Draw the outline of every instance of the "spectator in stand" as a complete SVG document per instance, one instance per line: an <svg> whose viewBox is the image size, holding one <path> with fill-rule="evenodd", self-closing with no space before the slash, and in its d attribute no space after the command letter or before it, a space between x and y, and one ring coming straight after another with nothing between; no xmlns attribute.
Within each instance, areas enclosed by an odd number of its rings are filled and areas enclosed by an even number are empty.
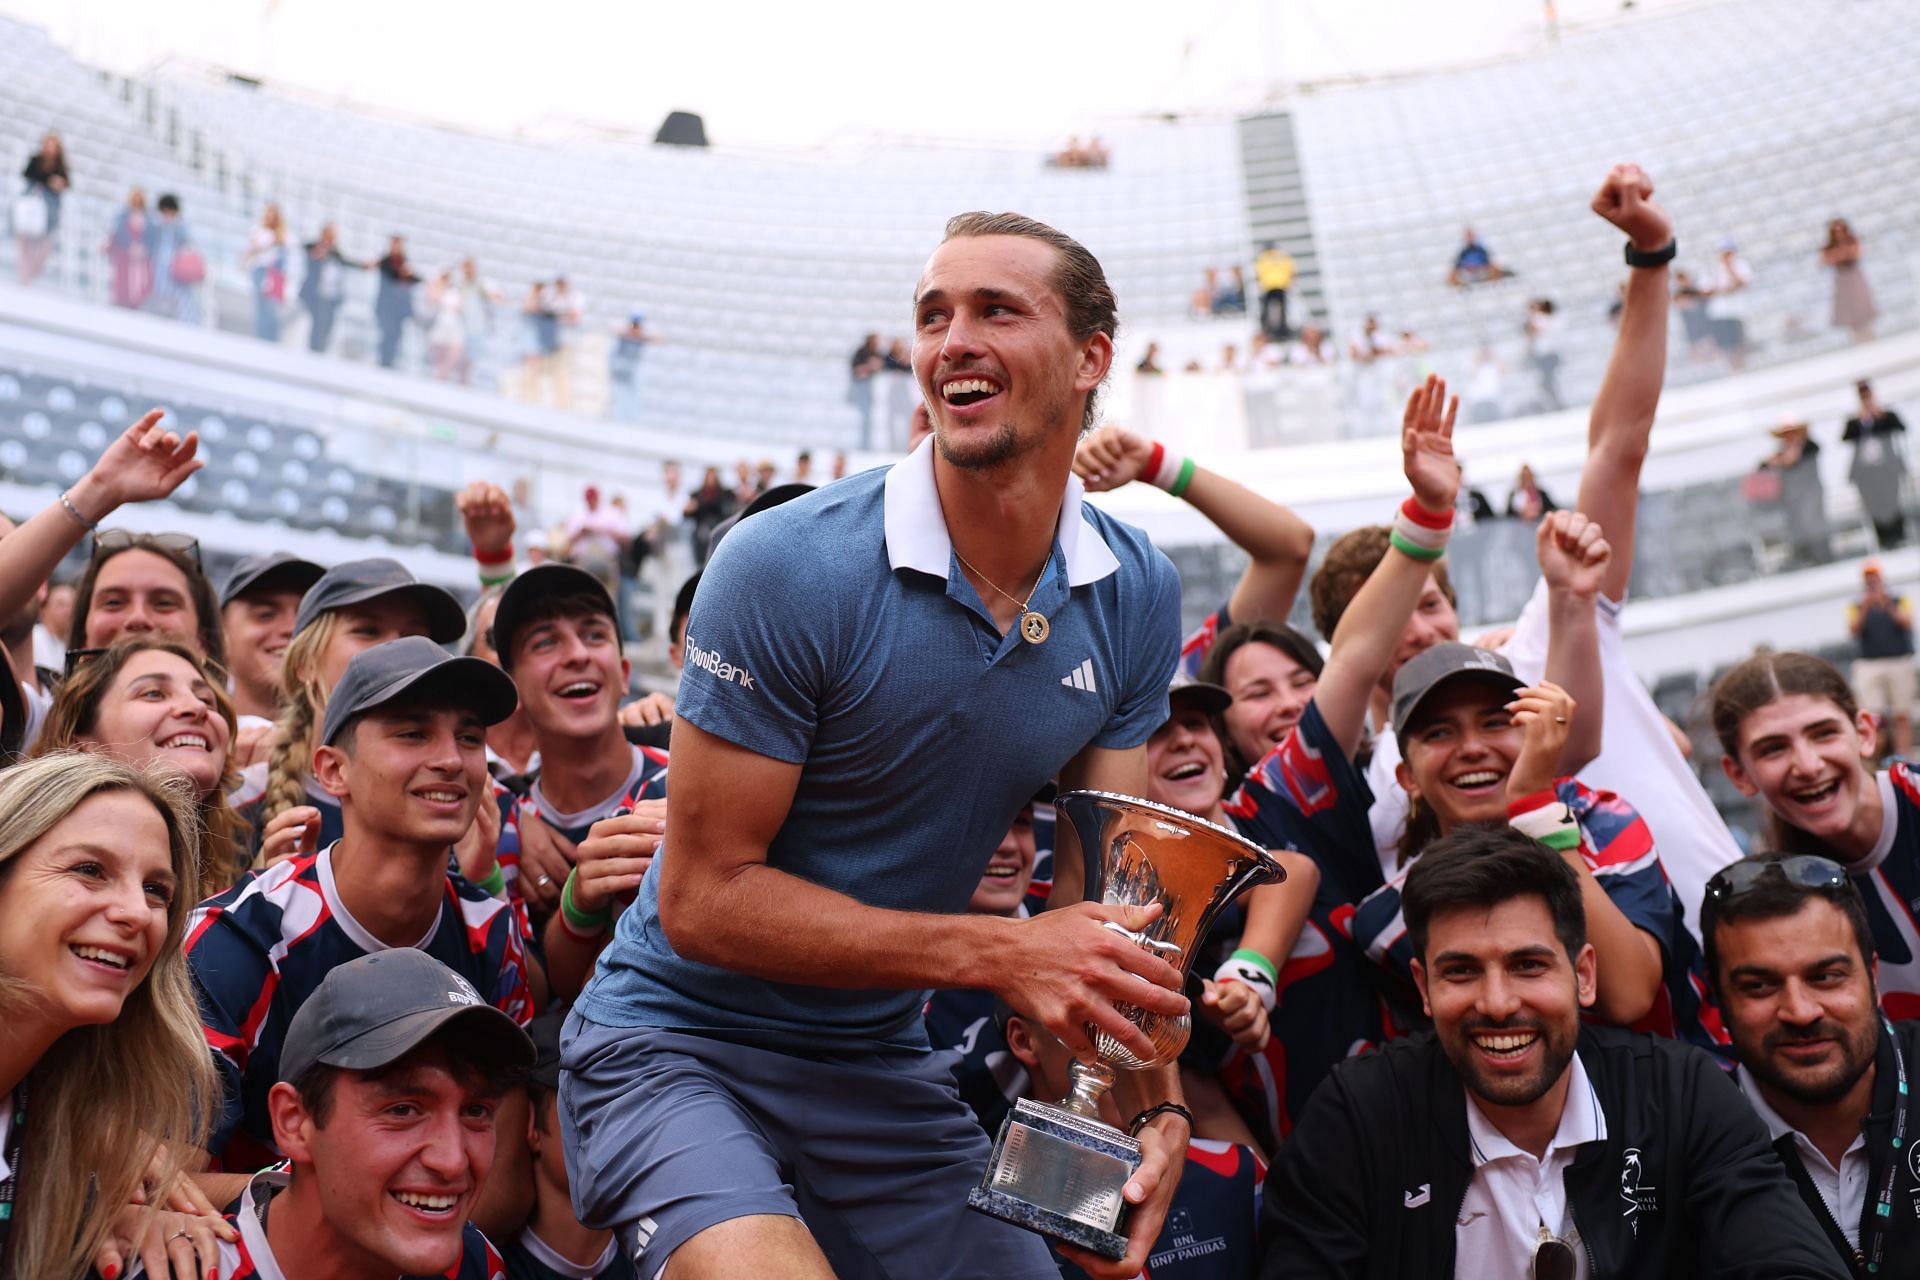
<svg viewBox="0 0 1920 1280"><path fill-rule="evenodd" d="M693 534L693 569L705 568L707 562L707 544L715 528L739 507L732 491L720 477L719 466L709 466L701 476L701 485L687 499L684 514Z"/></svg>
<svg viewBox="0 0 1920 1280"><path fill-rule="evenodd" d="M464 315L467 296L457 283L452 268L445 268L427 286L426 295L428 319L426 339L430 373L435 380L452 381L459 378L461 370L467 366L467 327Z"/></svg>
<svg viewBox="0 0 1920 1280"><path fill-rule="evenodd" d="M154 256L156 232L147 208L146 196L141 188L135 187L130 192L126 205L117 215L110 235L104 247L111 267L109 298L112 305L135 310L143 308L154 287Z"/></svg>
<svg viewBox="0 0 1920 1280"><path fill-rule="evenodd" d="M1732 239L1721 241L1713 274L1703 285L1710 322L1709 330L1714 342L1733 370L1743 369L1748 345L1747 324L1753 271Z"/></svg>
<svg viewBox="0 0 1920 1280"><path fill-rule="evenodd" d="M523 350L522 359L521 398L531 403L539 402L545 354L558 342L557 319L548 302L546 282L536 280L530 284L528 292L521 305Z"/></svg>
<svg viewBox="0 0 1920 1280"><path fill-rule="evenodd" d="M338 309L345 295L345 273L347 269L366 270L375 264L351 261L339 250L335 225L329 222L323 225L316 240L304 246L305 264L299 299L309 315L310 325L308 337L309 350L318 353L327 352Z"/></svg>
<svg viewBox="0 0 1920 1280"><path fill-rule="evenodd" d="M374 310L379 332L378 361L383 368L393 369L397 363L405 325L414 317L413 288L421 279L408 262L403 236L391 236L387 254L376 263L379 274Z"/></svg>
<svg viewBox="0 0 1920 1280"><path fill-rule="evenodd" d="M1404 355L1417 355L1427 353L1431 348L1431 344L1424 336L1409 328L1403 328L1393 349L1393 354Z"/></svg>
<svg viewBox="0 0 1920 1280"><path fill-rule="evenodd" d="M157 216L154 224L154 248L153 252L154 290L148 305L152 312L191 324L198 324L201 317L199 291L206 274L205 258L193 241L188 227L182 216L178 197L170 193L161 195L156 203Z"/></svg>
<svg viewBox="0 0 1920 1280"><path fill-rule="evenodd" d="M231 753L237 726L232 702L221 685L221 674L195 651L171 639L127 638L104 650L75 651L89 656L72 669L59 688L32 750L35 757L77 749L109 756L133 767L178 773L189 782L197 814L198 877L183 889L197 899L224 892L245 869L236 838L238 820L226 797L237 780Z"/></svg>
<svg viewBox="0 0 1920 1280"><path fill-rule="evenodd" d="M1848 610L1849 629L1859 648L1852 670L1852 684L1865 708L1881 715L1890 728L1892 754L1903 758L1911 755L1914 747L1913 717L1916 699L1914 616L1910 599L1889 593L1879 561L1868 560L1862 567L1862 595Z"/></svg>
<svg viewBox="0 0 1920 1280"><path fill-rule="evenodd" d="M1157 342L1150 341L1136 367L1136 374L1160 376L1165 372L1158 363L1159 348Z"/></svg>
<svg viewBox="0 0 1920 1280"><path fill-rule="evenodd" d="M1267 242L1254 262L1256 282L1261 292L1260 325L1270 340L1283 341L1291 335L1287 317L1288 294L1297 268L1292 256L1272 242Z"/></svg>
<svg viewBox="0 0 1920 1280"><path fill-rule="evenodd" d="M1820 255L1822 265L1834 271L1831 323L1834 327L1847 329L1855 342L1869 341L1873 336L1873 327L1878 313L1872 290L1861 267L1862 244L1845 219L1837 218L1829 222L1827 238Z"/></svg>
<svg viewBox="0 0 1920 1280"><path fill-rule="evenodd" d="M44 136L38 149L28 160L22 172L25 188L13 204L13 227L18 249L17 268L20 284L31 287L52 255L59 226L63 200L71 182L62 141L57 134L49 132ZM26 203L37 199L40 207L37 213Z"/></svg>
<svg viewBox="0 0 1920 1280"><path fill-rule="evenodd" d="M1229 277L1224 281L1220 281L1216 270L1208 269L1208 283L1213 293L1211 310L1214 315L1245 315L1247 307L1244 269L1236 265L1230 269Z"/></svg>
<svg viewBox="0 0 1920 1280"><path fill-rule="evenodd" d="M274 1085L299 1058L295 1014L343 964L394 948L419 948L482 993L460 1004L490 1003L524 1026L535 1012L519 915L510 904L450 868L448 851L495 803L485 761L485 729L510 713L518 699L511 680L497 668L476 659L450 657L434 642L416 635L366 649L349 663L328 705L312 761L316 778L340 803L344 834L332 845L248 875L226 893L202 903L195 913L186 954L198 987L206 1039L221 1077L218 1112L209 1147L224 1169L197 1175L212 1200L224 1204L243 1191L252 1171L271 1163L279 1136ZM515 1183L505 1144L525 1134L524 1096L502 1105L502 1170L486 1185L474 1214L483 1227L517 1229L528 1207L530 1186Z"/></svg>
<svg viewBox="0 0 1920 1280"><path fill-rule="evenodd" d="M845 478L849 471L849 460L845 451L837 451L830 471L830 480L837 480Z"/></svg>
<svg viewBox="0 0 1920 1280"><path fill-rule="evenodd" d="M248 273L254 302L254 335L263 341L278 342L280 335L281 309L286 299L286 272L288 265L288 241L281 213L277 203L268 203L263 210L261 222L249 236L242 260L243 269Z"/></svg>
<svg viewBox="0 0 1920 1280"><path fill-rule="evenodd" d="M860 417L860 448L869 451L873 446L874 385L872 379L884 369L888 367L878 334L869 333L850 358L850 380L847 398Z"/></svg>
<svg viewBox="0 0 1920 1280"><path fill-rule="evenodd" d="M1711 359L1713 351L1717 348L1708 311L1708 295L1687 271L1675 271L1672 306L1679 313L1685 338L1688 344L1690 361L1701 363Z"/></svg>
<svg viewBox="0 0 1920 1280"><path fill-rule="evenodd" d="M553 389L553 404L559 408L570 408L572 404L572 339L584 316L585 302L581 294L572 288L564 274L556 274L546 296L547 307L552 314L551 347L543 352L543 361Z"/></svg>
<svg viewBox="0 0 1920 1280"><path fill-rule="evenodd" d="M1738 1084L1764 1123L1807 1208L1822 1227L1842 1266L1862 1275L1893 1271L1920 1246L1920 1208L1911 1196L1882 1198L1878 1190L1909 1158L1910 1136L1895 1127L1907 1104L1906 1067L1920 1055L1920 1022L1887 1022L1879 1007L1875 946L1864 903L1842 866L1826 858L1767 854L1729 866L1711 881L1701 914L1709 976L1739 1057Z"/></svg>
<svg viewBox="0 0 1920 1280"><path fill-rule="evenodd" d="M64 666L74 608L75 586L70 580L49 582L33 632L33 665L58 674Z"/></svg>
<svg viewBox="0 0 1920 1280"><path fill-rule="evenodd" d="M1337 353L1328 341L1324 329L1316 324L1309 323L1300 330L1297 339L1286 348L1286 363L1297 366L1317 366L1331 364L1336 360Z"/></svg>
<svg viewBox="0 0 1920 1280"><path fill-rule="evenodd" d="M474 259L470 256L463 259L455 280L455 287L464 299L461 311L464 334L464 354L455 374L461 385L470 384L473 368L482 362L494 328L494 310L505 298L503 291L494 283L480 274Z"/></svg>
<svg viewBox="0 0 1920 1280"><path fill-rule="evenodd" d="M1809 424L1789 417L1771 433L1780 444L1761 464L1762 469L1776 473L1780 482L1780 496L1785 511L1790 549L1789 568L1828 563L1833 558L1824 501L1824 490L1816 461L1821 447L1811 437Z"/></svg>
<svg viewBox="0 0 1920 1280"><path fill-rule="evenodd" d="M1881 772L1872 766L1883 744L1876 725L1838 670L1817 656L1779 650L1750 657L1721 676L1710 692L1712 726L1724 752L1722 768L1741 793L1763 803L1766 847L1830 858L1844 866L1866 901L1876 950L1883 959L1920 956L1920 935L1911 904L1920 897L1920 767L1895 759ZM1881 1006L1896 1021L1920 1016L1920 968L1909 962L1882 964L1878 975Z"/></svg>
<svg viewBox="0 0 1920 1280"><path fill-rule="evenodd" d="M1861 410L1847 421L1841 439L1855 446L1849 474L1860 495L1861 502L1875 528L1876 539L1882 551L1902 546L1906 539L1906 522L1902 502L1907 477L1905 425L1898 415L1880 405L1868 380L1856 384Z"/></svg>
<svg viewBox="0 0 1920 1280"><path fill-rule="evenodd" d="M1524 326L1527 348L1527 363L1537 376L1540 399L1546 410L1559 410L1565 406L1557 385L1557 376L1561 363L1560 343L1564 324L1551 299L1537 298L1529 301Z"/></svg>
<svg viewBox="0 0 1920 1280"><path fill-rule="evenodd" d="M1367 313L1361 327L1349 342L1349 355L1355 362L1366 364L1395 353L1394 343L1387 331L1382 328L1375 313Z"/></svg>
<svg viewBox="0 0 1920 1280"><path fill-rule="evenodd" d="M1480 242L1472 226L1463 230L1463 243L1448 274L1448 284L1458 287L1503 279L1514 273L1495 261L1486 246Z"/></svg>
<svg viewBox="0 0 1920 1280"><path fill-rule="evenodd" d="M1220 366L1218 371L1223 374L1240 375L1244 370L1237 345L1233 343L1228 343L1223 346Z"/></svg>
<svg viewBox="0 0 1920 1280"><path fill-rule="evenodd" d="M15 765L0 773L0 967L6 978L7 1034L0 1046L0 1102L5 1118L6 1274L36 1280L79 1280L93 1271L113 1276L142 1260L153 1274L197 1275L195 1255L211 1259L218 1220L174 1211L183 1172L204 1134L217 1087L195 1019L193 996L181 950L199 859L185 787L104 756L69 752Z"/></svg>
<svg viewBox="0 0 1920 1280"><path fill-rule="evenodd" d="M1522 464L1506 505L1506 516L1536 524L1543 516L1560 509L1550 494L1541 487L1529 465Z"/></svg>
<svg viewBox="0 0 1920 1280"><path fill-rule="evenodd" d="M1415 976L1435 1029L1346 1062L1316 1095L1272 1169L1262 1204L1262 1280L1296 1277L1592 1277L1715 1276L1843 1280L1847 1275L1770 1148L1767 1131L1710 1056L1665 1038L1581 1023L1599 983L1580 877L1564 858L1517 830L1468 828L1433 846L1407 876L1404 916Z"/></svg>
<svg viewBox="0 0 1920 1280"><path fill-rule="evenodd" d="M610 413L617 420L635 422L640 418L639 372L646 345L655 340L646 330L644 314L634 310L623 328L617 331L609 357Z"/></svg>
<svg viewBox="0 0 1920 1280"><path fill-rule="evenodd" d="M1468 407L1467 416L1470 423L1477 424L1499 420L1506 414L1503 391L1505 367L1491 347L1482 345L1475 353L1464 395Z"/></svg>
<svg viewBox="0 0 1920 1280"><path fill-rule="evenodd" d="M633 1261L612 1230L583 1227L573 1213L558 1104L560 1065L559 1037L566 1010L552 1007L526 1027L536 1052L529 1078L530 1112L528 1142L532 1151L535 1193L533 1211L520 1235L501 1249L507 1280L635 1280Z"/></svg>
<svg viewBox="0 0 1920 1280"><path fill-rule="evenodd" d="M649 551L649 571L653 579L654 616L653 633L656 642L669 634L671 605L677 588L694 569L686 510L689 496L683 485L679 462L669 460L662 463L662 493L652 519L644 531Z"/></svg>
<svg viewBox="0 0 1920 1280"><path fill-rule="evenodd" d="M569 519L564 530L561 558L584 570L603 585L611 598L618 589L618 572L620 560L632 532L626 517L610 505L602 507L600 490L590 484L583 489L582 505Z"/></svg>

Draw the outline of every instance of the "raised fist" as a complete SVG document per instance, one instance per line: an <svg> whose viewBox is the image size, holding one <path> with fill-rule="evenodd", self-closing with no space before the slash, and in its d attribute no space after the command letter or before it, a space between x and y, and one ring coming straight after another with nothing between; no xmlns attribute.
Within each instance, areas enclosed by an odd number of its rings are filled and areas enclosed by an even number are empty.
<svg viewBox="0 0 1920 1280"><path fill-rule="evenodd" d="M470 541L476 553L496 555L511 549L516 523L510 498L500 486L487 481L473 481L456 496L456 508L460 513Z"/></svg>
<svg viewBox="0 0 1920 1280"><path fill-rule="evenodd" d="M1613 167L1591 203L1592 210L1624 232L1638 251L1651 252L1664 248L1674 238L1671 218L1652 198L1654 190L1652 179L1635 164L1618 164Z"/></svg>
<svg viewBox="0 0 1920 1280"><path fill-rule="evenodd" d="M1119 488L1141 476L1142 470L1152 456L1152 441L1120 426L1106 425L1095 430L1079 443L1072 466L1088 492L1100 492Z"/></svg>
<svg viewBox="0 0 1920 1280"><path fill-rule="evenodd" d="M1541 520L1537 532L1537 557L1549 590L1566 592L1576 598L1591 599L1599 592L1611 560L1611 549L1600 526L1577 511L1557 511Z"/></svg>

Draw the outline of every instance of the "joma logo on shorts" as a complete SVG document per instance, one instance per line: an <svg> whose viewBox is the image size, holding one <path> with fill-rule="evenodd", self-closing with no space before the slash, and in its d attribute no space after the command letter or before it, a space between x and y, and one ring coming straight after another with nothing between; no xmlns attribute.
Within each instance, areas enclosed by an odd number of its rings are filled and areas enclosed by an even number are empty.
<svg viewBox="0 0 1920 1280"><path fill-rule="evenodd" d="M722 681L738 683L745 689L752 690L756 687L754 679L745 669L723 660L713 651L700 648L692 636L688 635L686 642L686 665L701 668Z"/></svg>

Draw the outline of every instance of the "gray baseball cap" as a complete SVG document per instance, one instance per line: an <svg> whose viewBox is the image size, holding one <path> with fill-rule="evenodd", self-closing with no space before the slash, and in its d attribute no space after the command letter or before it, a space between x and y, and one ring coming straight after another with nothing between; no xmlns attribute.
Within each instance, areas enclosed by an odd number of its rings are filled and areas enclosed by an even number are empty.
<svg viewBox="0 0 1920 1280"><path fill-rule="evenodd" d="M220 591L219 602L222 608L258 586L284 586L305 593L327 572L322 566L282 550L259 555L243 557L237 561Z"/></svg>
<svg viewBox="0 0 1920 1280"><path fill-rule="evenodd" d="M419 602L428 619L428 635L439 644L453 644L466 633L465 612L457 599L443 588L419 582L404 566L389 558L372 558L341 563L326 572L308 589L295 618L295 635L303 631L324 612L393 594L404 595Z"/></svg>
<svg viewBox="0 0 1920 1280"><path fill-rule="evenodd" d="M477 658L452 656L427 637L413 636L389 641L364 650L352 659L329 697L319 744L329 746L352 719L365 712L401 699L474 707L484 724L492 725L510 716L518 703L517 690L511 678L494 665Z"/></svg>
<svg viewBox="0 0 1920 1280"><path fill-rule="evenodd" d="M1499 653L1458 642L1442 642L1426 650L1403 665L1395 677L1392 692L1392 727L1396 736L1404 735L1407 725L1423 702L1436 690L1449 681L1470 678L1489 683L1509 692L1525 687L1525 682L1518 678L1506 658Z"/></svg>
<svg viewBox="0 0 1920 1280"><path fill-rule="evenodd" d="M522 1070L534 1066L535 1045L510 1016L487 1003L465 978L424 951L408 947L367 954L332 969L294 1015L283 1041L279 1063L280 1079L293 1083L319 1065L352 1070L377 1070L398 1061L430 1038L456 1029L463 1038L461 1061L483 1060Z"/></svg>
<svg viewBox="0 0 1920 1280"><path fill-rule="evenodd" d="M516 576L502 592L491 625L490 640L503 666L510 664L510 647L515 633L526 624L529 611L538 600L556 594L583 594L591 597L603 613L617 624L618 616L613 600L599 579L576 566L558 562L547 562L529 568Z"/></svg>
<svg viewBox="0 0 1920 1280"><path fill-rule="evenodd" d="M1234 701L1231 693L1221 685L1198 680L1177 669L1168 687L1169 700L1181 699L1200 706L1203 711L1210 715L1222 712Z"/></svg>

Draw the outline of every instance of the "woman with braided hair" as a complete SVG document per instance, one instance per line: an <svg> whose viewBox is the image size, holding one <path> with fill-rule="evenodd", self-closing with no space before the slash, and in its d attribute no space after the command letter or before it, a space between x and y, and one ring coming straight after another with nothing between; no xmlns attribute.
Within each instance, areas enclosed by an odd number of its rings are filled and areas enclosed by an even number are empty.
<svg viewBox="0 0 1920 1280"><path fill-rule="evenodd" d="M310 853L342 836L342 825L338 800L321 789L311 778L312 760L329 695L353 656L391 639L422 634L445 646L459 640L466 630L465 614L456 598L442 588L416 581L404 567L390 559L376 558L344 563L328 571L307 592L296 615L294 635L283 657L284 703L268 757L265 792L252 808L260 838L254 864L262 867L286 856Z"/></svg>

